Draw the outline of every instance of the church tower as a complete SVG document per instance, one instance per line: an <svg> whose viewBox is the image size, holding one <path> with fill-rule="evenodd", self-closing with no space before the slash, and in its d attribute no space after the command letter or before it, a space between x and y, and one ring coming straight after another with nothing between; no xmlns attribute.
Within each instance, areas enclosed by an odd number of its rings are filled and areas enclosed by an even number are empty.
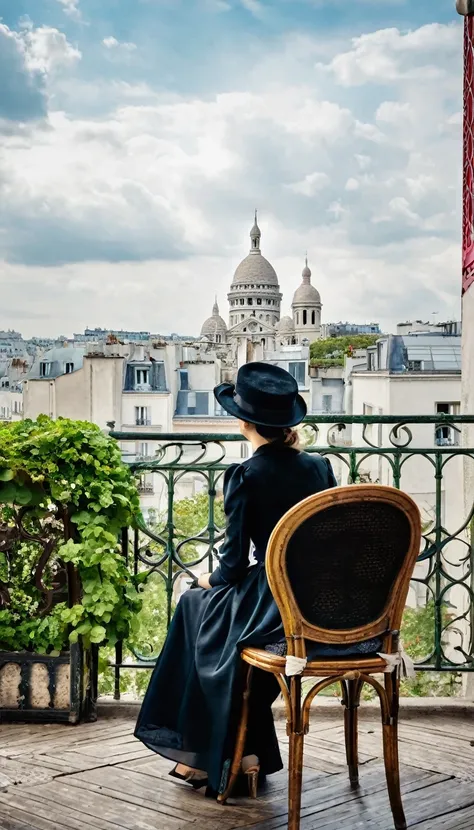
<svg viewBox="0 0 474 830"><path fill-rule="evenodd" d="M306 339L311 342L321 337L321 311L322 307L320 295L318 291L311 283L311 271L308 265L308 261L306 256L305 266L302 273L302 283L296 291L293 298L292 308L295 336L298 343Z"/></svg>
<svg viewBox="0 0 474 830"><path fill-rule="evenodd" d="M281 296L277 275L273 267L261 253L261 232L257 222L257 212L255 212L255 221L250 233L251 246L250 251L246 258L240 263L235 272L228 296L229 306L229 330L247 320L266 326L274 328L280 320Z"/></svg>

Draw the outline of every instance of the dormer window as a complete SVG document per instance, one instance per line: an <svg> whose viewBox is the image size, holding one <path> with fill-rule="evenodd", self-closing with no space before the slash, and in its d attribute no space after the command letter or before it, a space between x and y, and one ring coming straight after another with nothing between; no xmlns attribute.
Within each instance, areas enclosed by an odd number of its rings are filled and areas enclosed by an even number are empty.
<svg viewBox="0 0 474 830"><path fill-rule="evenodd" d="M40 362L40 377L46 377L50 376L51 370L51 363L49 362L44 361Z"/></svg>
<svg viewBox="0 0 474 830"><path fill-rule="evenodd" d="M150 382L150 372L149 368L136 368L136 386L138 387L149 386Z"/></svg>
<svg viewBox="0 0 474 830"><path fill-rule="evenodd" d="M69 362L65 364L65 373L68 374L72 373L74 370L74 364L71 362Z"/></svg>

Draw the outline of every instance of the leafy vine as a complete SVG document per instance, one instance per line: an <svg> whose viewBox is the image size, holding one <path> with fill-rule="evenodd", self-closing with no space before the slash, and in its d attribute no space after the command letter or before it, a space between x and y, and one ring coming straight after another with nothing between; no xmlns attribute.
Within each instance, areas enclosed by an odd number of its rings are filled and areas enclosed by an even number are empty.
<svg viewBox="0 0 474 830"><path fill-rule="evenodd" d="M131 576L118 544L121 529L131 525L139 514L139 496L133 477L122 461L119 446L92 423L63 419L54 420L41 415L37 420L0 425L0 584L7 587L2 593L3 606L0 612L0 648L4 650L27 650L52 653L60 651L82 636L85 644L112 644L131 635L141 603L137 579ZM64 591L66 573L78 573L79 594L69 601Z"/></svg>

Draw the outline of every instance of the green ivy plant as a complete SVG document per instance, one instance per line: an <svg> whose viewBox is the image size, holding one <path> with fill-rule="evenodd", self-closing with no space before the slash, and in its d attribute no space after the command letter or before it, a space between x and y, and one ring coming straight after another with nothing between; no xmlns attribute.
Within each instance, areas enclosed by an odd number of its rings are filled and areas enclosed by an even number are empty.
<svg viewBox="0 0 474 830"><path fill-rule="evenodd" d="M19 511L23 509L23 526L31 537L42 534L56 539L54 554L43 575L43 583L53 585L57 562L70 563L77 569L81 586L80 596L71 608L65 601L54 605L48 614L40 615L44 596L34 583L34 572L43 547L31 538L18 540L12 551L0 553L0 581L8 586L9 602L0 613L0 648L4 650L29 650L45 653L58 652L81 636L85 644L113 644L120 639L126 639L133 633L137 613L141 606L141 597L137 589L137 580L130 575L118 544L120 530L134 523L139 514L139 496L133 477L122 461L119 446L92 423L63 419L53 420L42 415L35 421L24 421L0 425L0 523L3 529L14 528ZM69 529L67 542L64 537L64 523Z"/></svg>

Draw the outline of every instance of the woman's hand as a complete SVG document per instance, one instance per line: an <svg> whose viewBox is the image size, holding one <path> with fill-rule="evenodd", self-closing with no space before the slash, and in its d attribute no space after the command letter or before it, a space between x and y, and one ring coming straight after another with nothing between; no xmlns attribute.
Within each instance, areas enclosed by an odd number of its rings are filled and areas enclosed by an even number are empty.
<svg viewBox="0 0 474 830"><path fill-rule="evenodd" d="M212 588L212 587L209 581L210 573L206 574L204 574L199 577L198 581L198 585L202 588L206 590L208 590Z"/></svg>

